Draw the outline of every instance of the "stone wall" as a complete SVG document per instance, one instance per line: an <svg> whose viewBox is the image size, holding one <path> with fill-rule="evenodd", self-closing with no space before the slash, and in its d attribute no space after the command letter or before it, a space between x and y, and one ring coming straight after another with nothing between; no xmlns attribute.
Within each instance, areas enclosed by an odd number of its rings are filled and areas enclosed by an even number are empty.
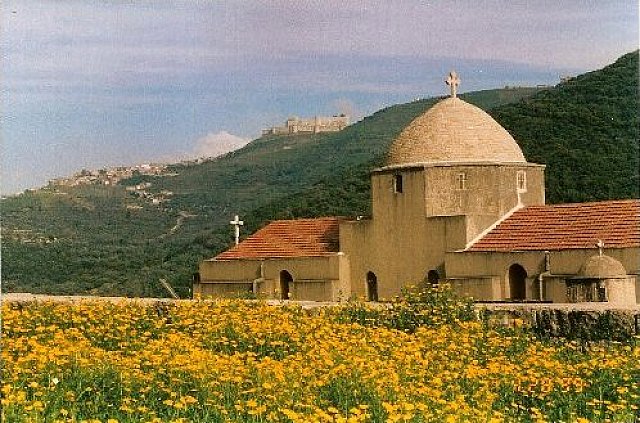
<svg viewBox="0 0 640 423"><path fill-rule="evenodd" d="M193 285L194 294L210 297L233 297L243 293L251 292L261 298L274 299L280 298L282 293L281 279L284 271L290 276L291 280L287 282L289 298L299 300L338 301L347 299L351 294L350 286L348 282L349 267L347 258L342 254L334 254L329 256L317 257L306 257L230 260L204 260L199 266L200 282Z"/></svg>
<svg viewBox="0 0 640 423"><path fill-rule="evenodd" d="M605 305L595 304L563 304L559 305L541 304L489 304L477 306L477 310L483 319L493 326L512 327L522 325L531 328L537 335L550 338L559 337L584 341L598 341L603 340L624 341L640 334L640 307L607 309Z"/></svg>

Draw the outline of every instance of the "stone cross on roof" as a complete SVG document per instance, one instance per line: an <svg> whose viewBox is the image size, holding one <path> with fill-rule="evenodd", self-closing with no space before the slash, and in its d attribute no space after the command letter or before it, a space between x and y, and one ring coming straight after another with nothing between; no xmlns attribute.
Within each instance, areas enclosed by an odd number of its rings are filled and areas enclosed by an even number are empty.
<svg viewBox="0 0 640 423"><path fill-rule="evenodd" d="M451 71L448 76L446 80L445 79L446 84L450 86L451 94L452 99L457 97L457 87L460 83L460 79L455 71Z"/></svg>
<svg viewBox="0 0 640 423"><path fill-rule="evenodd" d="M604 242L602 240L598 239L598 243L597 241L596 246L598 248L599 252L599 256L603 256Z"/></svg>
<svg viewBox="0 0 640 423"><path fill-rule="evenodd" d="M234 226L235 232L235 244L237 245L239 244L240 226L244 225L244 222L240 220L238 215L235 215L235 216L234 220L230 221L230 224Z"/></svg>

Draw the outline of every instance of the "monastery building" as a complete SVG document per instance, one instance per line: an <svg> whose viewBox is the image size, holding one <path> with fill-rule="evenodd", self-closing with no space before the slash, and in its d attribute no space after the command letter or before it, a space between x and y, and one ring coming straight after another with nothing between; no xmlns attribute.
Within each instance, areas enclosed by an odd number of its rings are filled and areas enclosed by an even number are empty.
<svg viewBox="0 0 640 423"><path fill-rule="evenodd" d="M640 200L621 200L574 204L545 205L544 176L545 166L528 162L513 137L484 111L458 98L455 91L459 81L453 71L447 80L452 95L437 103L405 128L390 147L385 166L372 171L372 216L368 219L353 220L337 217L274 221L237 245L200 265L200 280L194 284L194 293L206 296L227 296L249 291L266 298L323 301L340 301L358 295L375 302L399 294L404 286L450 283L456 291L482 301L608 302L613 305L634 305L640 301Z"/></svg>

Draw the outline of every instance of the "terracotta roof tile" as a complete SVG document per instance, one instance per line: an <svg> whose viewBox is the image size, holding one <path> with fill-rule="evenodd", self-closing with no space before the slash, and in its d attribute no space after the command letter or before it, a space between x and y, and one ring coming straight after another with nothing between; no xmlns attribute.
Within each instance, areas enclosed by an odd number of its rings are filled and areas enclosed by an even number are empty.
<svg viewBox="0 0 640 423"><path fill-rule="evenodd" d="M339 223L344 218L334 217L274 221L247 238L238 245L216 256L215 260L223 260L253 258L278 258L301 257L314 257L331 255L339 252Z"/></svg>
<svg viewBox="0 0 640 423"><path fill-rule="evenodd" d="M616 200L600 202L535 206L527 207L517 211L498 225L468 249L466 251L514 251L594 248L598 239L602 240L607 248L640 247L640 200Z"/></svg>

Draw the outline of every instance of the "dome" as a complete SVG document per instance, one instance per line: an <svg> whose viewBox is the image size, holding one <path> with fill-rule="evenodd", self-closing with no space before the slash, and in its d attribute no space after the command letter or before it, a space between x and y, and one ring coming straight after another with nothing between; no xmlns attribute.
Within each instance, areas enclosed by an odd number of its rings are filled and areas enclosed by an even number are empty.
<svg viewBox="0 0 640 423"><path fill-rule="evenodd" d="M578 278L589 279L598 279L621 278L626 277L626 271L623 265L618 260L606 255L594 255L585 261L578 274Z"/></svg>
<svg viewBox="0 0 640 423"><path fill-rule="evenodd" d="M513 137L489 115L479 108L456 97L450 97L439 102L414 120L401 132L392 145L387 156L387 165L391 166L415 163L445 163L458 162L475 163L479 162L496 163L526 163L526 159Z"/></svg>

